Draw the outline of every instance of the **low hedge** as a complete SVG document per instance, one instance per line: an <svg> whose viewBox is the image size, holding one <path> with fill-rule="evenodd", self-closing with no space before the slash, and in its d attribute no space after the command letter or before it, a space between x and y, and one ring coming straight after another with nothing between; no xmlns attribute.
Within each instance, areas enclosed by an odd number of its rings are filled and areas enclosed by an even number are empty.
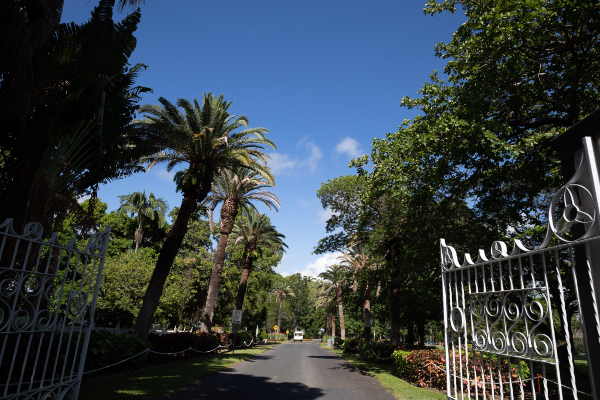
<svg viewBox="0 0 600 400"><path fill-rule="evenodd" d="M372 362L391 362L392 353L396 350L396 346L386 343L360 341L358 344L358 349L361 359Z"/></svg>
<svg viewBox="0 0 600 400"><path fill-rule="evenodd" d="M121 334L115 334L102 330L92 330L90 338L84 371L90 371L110 365L133 356L143 351L152 345L148 341L142 340L134 336ZM145 356L140 356L126 362L120 364L112 368L124 369L140 367L144 360Z"/></svg>
<svg viewBox="0 0 600 400"><path fill-rule="evenodd" d="M149 334L148 339L151 345L152 350L163 353L177 353L191 347L195 350L204 351L209 351L221 344L221 339L215 334L180 332L163 335L154 334L154 333Z"/></svg>

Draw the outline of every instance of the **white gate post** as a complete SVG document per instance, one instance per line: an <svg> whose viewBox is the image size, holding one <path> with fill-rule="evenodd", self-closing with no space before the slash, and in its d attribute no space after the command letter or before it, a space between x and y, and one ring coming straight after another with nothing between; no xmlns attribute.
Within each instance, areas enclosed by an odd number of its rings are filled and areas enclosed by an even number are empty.
<svg viewBox="0 0 600 400"><path fill-rule="evenodd" d="M600 342L600 319L598 313L598 304L600 304L600 248L595 246L578 245L575 252L577 282L580 299L579 304L591 386L594 399L600 399ZM582 206L595 212L595 218L600 218L599 202L600 198L600 160L599 156L600 126L600 109L599 109L554 139L552 143L559 152L560 156L564 182L569 181L581 163L588 164L588 175L580 178L591 191L594 204L584 204L589 202L585 196L581 196ZM583 227L575 225L573 229L575 234L584 231ZM594 235L600 234L597 230Z"/></svg>

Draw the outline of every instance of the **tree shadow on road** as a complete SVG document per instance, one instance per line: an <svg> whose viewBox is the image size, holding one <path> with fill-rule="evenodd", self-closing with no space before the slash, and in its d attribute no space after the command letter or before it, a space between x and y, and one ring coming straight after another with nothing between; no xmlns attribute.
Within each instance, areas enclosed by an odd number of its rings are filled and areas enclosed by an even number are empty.
<svg viewBox="0 0 600 400"><path fill-rule="evenodd" d="M339 369L343 369L347 370L351 372L355 372L365 376L372 376L372 375L348 361L338 356L308 356L309 358L326 359L333 359L340 360L340 364L338 366L330 367L329 369L335 370Z"/></svg>
<svg viewBox="0 0 600 400"><path fill-rule="evenodd" d="M244 374L227 373L223 374L218 374L211 377L187 386L186 388L175 393L163 400L189 400L201 398L203 399L236 400L242 399L247 400L263 400L273 398L284 398L287 400L295 400L318 399L326 394L321 389L313 388L298 382L272 382L266 377L260 377Z"/></svg>

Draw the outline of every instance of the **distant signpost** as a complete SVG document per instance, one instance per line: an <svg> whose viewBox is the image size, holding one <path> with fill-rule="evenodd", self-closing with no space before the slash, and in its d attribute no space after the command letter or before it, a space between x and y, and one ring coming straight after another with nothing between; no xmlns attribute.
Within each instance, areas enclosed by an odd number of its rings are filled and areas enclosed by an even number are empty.
<svg viewBox="0 0 600 400"><path fill-rule="evenodd" d="M237 325L241 324L242 320L242 310L240 310L234 309L232 313L232 320L231 322L234 328L234 333L233 350L232 354L235 354L235 347L237 332Z"/></svg>
<svg viewBox="0 0 600 400"><path fill-rule="evenodd" d="M234 309L232 313L232 322L230 322L234 325L237 325L241 324L242 318L242 310L238 310Z"/></svg>

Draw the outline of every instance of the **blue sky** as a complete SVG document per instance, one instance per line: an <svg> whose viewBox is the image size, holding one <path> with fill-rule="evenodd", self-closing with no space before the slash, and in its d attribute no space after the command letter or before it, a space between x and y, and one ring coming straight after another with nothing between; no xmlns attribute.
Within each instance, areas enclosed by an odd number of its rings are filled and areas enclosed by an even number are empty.
<svg viewBox="0 0 600 400"><path fill-rule="evenodd" d="M449 41L453 33L465 20L464 14L444 14L431 17L423 14L424 0L386 1L323 0L289 1L216 1L193 0L170 1L146 0L137 32L138 45L129 62L146 64L148 68L136 83L153 88L154 93L144 95L142 103L156 103L160 95L174 102L179 98L201 98L203 92L224 93L226 99L234 102L230 112L248 116L251 127L265 127L279 148L268 153L273 157L269 164L276 175L277 185L271 190L279 197L282 207L277 214L259 205L260 212L267 212L273 223L285 236L289 249L277 271L283 274L300 273L315 276L335 261L335 255L310 255L318 240L325 236L325 224L328 214L315 195L322 182L353 172L348 166L350 159L370 152L372 139L396 131L403 120L412 118L417 112L400 108L402 96L415 96L435 68L441 72L445 63L434 55L434 44ZM171 207L180 205L181 195L175 192L172 174L159 165L147 174L140 174L102 186L99 195L112 211L119 207L118 195L146 189L167 200ZM63 22L86 21L97 1L65 0Z"/></svg>

